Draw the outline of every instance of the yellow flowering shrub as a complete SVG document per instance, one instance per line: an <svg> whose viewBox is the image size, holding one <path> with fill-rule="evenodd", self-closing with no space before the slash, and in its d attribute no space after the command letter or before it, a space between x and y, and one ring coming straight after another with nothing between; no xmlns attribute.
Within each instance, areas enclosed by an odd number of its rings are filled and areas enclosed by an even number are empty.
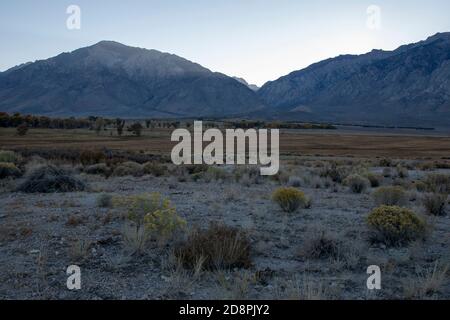
<svg viewBox="0 0 450 320"><path fill-rule="evenodd" d="M372 236L373 240L385 243L387 245L401 245L424 237L426 233L426 222L409 209L396 206L380 206L372 211L367 218L367 222L369 227L373 233Z"/></svg>
<svg viewBox="0 0 450 320"><path fill-rule="evenodd" d="M176 231L182 229L186 226L186 221L177 214L176 209L171 203L169 199L165 199L158 193L152 193L119 198L115 198L115 205L128 206L128 220L139 226L143 226L149 237L163 242L171 238Z"/></svg>
<svg viewBox="0 0 450 320"><path fill-rule="evenodd" d="M290 213L294 212L301 206L305 207L308 205L309 201L303 192L295 188L289 187L291 188L280 188L275 191L272 196L273 201L277 203L281 208L284 212Z"/></svg>

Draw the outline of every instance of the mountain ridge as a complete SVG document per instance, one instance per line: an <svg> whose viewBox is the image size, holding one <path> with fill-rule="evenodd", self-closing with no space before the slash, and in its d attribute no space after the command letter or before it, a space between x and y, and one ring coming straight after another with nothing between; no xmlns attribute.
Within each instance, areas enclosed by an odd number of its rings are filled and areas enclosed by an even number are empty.
<svg viewBox="0 0 450 320"><path fill-rule="evenodd" d="M324 121L407 125L426 125L431 124L448 125L450 119L450 33L439 33L420 42L402 46L392 51L375 50L361 55L343 55L321 61L301 70L294 71L274 81L266 83L257 93L263 101L274 109L273 113L277 113L291 119L296 118L312 121Z"/></svg>
<svg viewBox="0 0 450 320"><path fill-rule="evenodd" d="M225 75L211 71L201 65L175 55L154 50L131 47L112 41L101 41L91 46L82 48L47 59L14 67L0 74L0 109L5 111L42 114L47 115L83 115L120 116L129 115L138 116L181 117L194 115L201 116L221 116L225 113L237 115L260 109L263 105L255 94L244 85Z"/></svg>

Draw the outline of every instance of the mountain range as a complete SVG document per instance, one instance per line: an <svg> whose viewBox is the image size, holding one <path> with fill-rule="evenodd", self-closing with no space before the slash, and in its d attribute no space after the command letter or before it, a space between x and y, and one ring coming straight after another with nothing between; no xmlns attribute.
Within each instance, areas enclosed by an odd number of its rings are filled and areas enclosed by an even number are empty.
<svg viewBox="0 0 450 320"><path fill-rule="evenodd" d="M61 54L53 58L15 67L0 74L0 110L5 111L48 115L53 116L84 116L89 115L131 117L184 117L201 116L222 117L223 115L236 116L263 108L264 105L251 89L245 85L225 75L212 72L198 64L194 63L175 55L152 50L130 47L111 41L102 41L92 46Z"/></svg>
<svg viewBox="0 0 450 320"><path fill-rule="evenodd" d="M420 126L450 126L450 33L440 33L420 42L402 46L393 51L374 50L364 55L344 55L322 61L267 83L260 89L241 78L233 78L210 70L202 66L175 55L152 50L130 47L111 41L105 41L48 59L20 65L0 73L0 111L39 114L54 116L82 116L93 115L113 117L245 117L304 121L385 125Z"/></svg>

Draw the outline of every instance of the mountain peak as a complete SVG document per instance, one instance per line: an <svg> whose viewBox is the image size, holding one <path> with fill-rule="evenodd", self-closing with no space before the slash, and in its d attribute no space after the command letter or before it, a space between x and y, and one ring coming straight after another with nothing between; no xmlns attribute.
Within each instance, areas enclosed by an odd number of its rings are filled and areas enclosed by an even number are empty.
<svg viewBox="0 0 450 320"><path fill-rule="evenodd" d="M0 75L0 111L62 116L85 116L90 115L119 117L193 117L200 116L219 117L245 114L263 107L258 97L250 90L229 77L218 73L214 73L198 64L173 54L127 46L114 41L101 41L91 46L82 48L69 53L64 53L52 58L35 62Z"/></svg>

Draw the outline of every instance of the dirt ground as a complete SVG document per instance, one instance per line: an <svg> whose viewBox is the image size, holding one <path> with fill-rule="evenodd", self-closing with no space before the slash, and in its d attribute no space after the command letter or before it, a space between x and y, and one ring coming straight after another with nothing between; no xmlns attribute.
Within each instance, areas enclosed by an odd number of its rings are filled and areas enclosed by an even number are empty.
<svg viewBox="0 0 450 320"><path fill-rule="evenodd" d="M238 181L227 177L215 180L182 178L175 173L157 177L151 175L114 177L86 174L72 167L74 174L88 185L88 191L67 193L27 194L13 191L27 178L1 180L0 209L0 299L446 299L450 297L449 267L450 259L450 216L427 216L421 201L422 193L410 186L433 172L450 173L449 169L433 169L426 171L416 168L421 161L404 161L403 165L410 165L406 177L399 177L394 173L388 177L380 177L382 186L402 183L408 195L407 207L424 216L433 229L425 241L417 241L401 247L391 247L369 241L366 220L368 213L376 207L372 195L375 188L369 187L361 193L352 193L345 184L334 182L319 174L320 168L335 160L325 157L296 157L282 163L283 178L245 179ZM114 197L122 197L158 192L171 201L180 216L187 221L188 230L196 226L206 229L210 222L220 222L243 229L250 239L252 265L248 268L192 272L181 268L174 260L171 243L159 244L149 241L141 255L130 254L124 244L123 229L127 208L118 204L104 209L97 204L100 194L107 193ZM290 214L284 213L271 199L272 192L282 186L292 185L296 178L295 186L312 199L312 206ZM301 250L321 232L338 239L341 253L336 256L321 258L300 255ZM66 268L73 264L80 265L82 274L82 290L68 291ZM367 268L370 264L379 266L382 273L382 290L367 290ZM384 167L368 164L370 172L381 175ZM350 161L355 166L356 158L340 158L339 161ZM232 172L233 167L225 167L223 172ZM2 139L2 147L12 143Z"/></svg>

